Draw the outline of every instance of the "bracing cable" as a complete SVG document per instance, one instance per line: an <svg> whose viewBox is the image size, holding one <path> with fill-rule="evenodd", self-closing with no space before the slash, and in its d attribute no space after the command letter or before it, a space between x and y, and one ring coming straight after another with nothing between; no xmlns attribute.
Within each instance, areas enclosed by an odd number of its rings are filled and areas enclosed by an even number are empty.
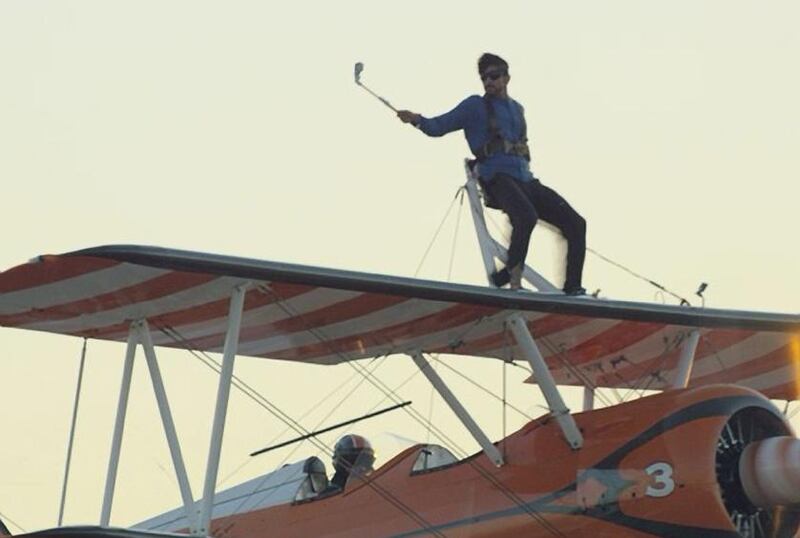
<svg viewBox="0 0 800 538"><path fill-rule="evenodd" d="M241 379L234 375L231 382L246 395L255 401L265 409L288 425L300 435L311 433ZM380 496L410 518L423 529L435 535L444 538L443 534L438 531L419 514L392 494L382 486L365 477L364 482ZM192 355L201 360L202 363L216 372L220 372L221 367L204 352L198 353L189 347L185 347ZM189 342L179 334L174 328L162 326L158 329L171 338L179 337L176 341L186 346ZM319 449L332 456L332 450L320 441L312 437L308 440Z"/></svg>
<svg viewBox="0 0 800 538"><path fill-rule="evenodd" d="M632 276L657 288L660 292L668 294L677 299L681 305L691 306L691 303L685 298L652 279L638 273L621 263L614 260L594 249L587 246L586 251L591 253L606 262L622 270ZM489 220L507 245L510 239L503 228L488 214Z"/></svg>
<svg viewBox="0 0 800 538"><path fill-rule="evenodd" d="M328 412L311 430L315 431L337 410L364 381L362 378L357 385ZM275 467L279 469L303 446L303 442L297 442L294 446L282 459L280 463ZM239 504L234 510L233 513L239 513L249 499L250 495L244 497ZM263 485L268 479L270 475L266 475L253 489L253 492L260 491ZM379 368L383 363L383 361L378 361L371 371L373 372ZM331 454L324 450L320 450L318 454L323 452L330 456ZM308 437L312 437L318 439L317 435L308 434ZM282 435L288 431L288 428L281 434ZM272 440L269 444L273 443L275 439ZM273 492L277 491L277 488L273 490ZM304 415L300 420L306 416ZM272 494L270 493L267 498Z"/></svg>
<svg viewBox="0 0 800 538"><path fill-rule="evenodd" d="M531 508L519 496L497 480L494 476L472 460L468 460L470 466L514 503L552 534L556 536L565 536L558 529L541 514ZM396 394L392 394L387 386L377 378L363 371L363 367L351 361L340 352L331 347L330 352L335 355L340 356L350 367L362 372L368 377L371 384L383 392L395 403L399 403L399 399ZM425 418L411 406L402 408L402 410L414 418L424 426L431 429L438 438L449 444L466 457L466 452L455 444L444 432L434 425L426 422ZM288 314L302 320L304 316L296 311L270 288L262 288L263 292L272 294L277 303ZM307 326L305 330L315 337L322 344L330 346L329 340L320 330ZM372 482L368 478L364 480L368 483Z"/></svg>
<svg viewBox="0 0 800 538"><path fill-rule="evenodd" d="M2 520L0 523L1 524L4 522L8 522L16 528L23 533L27 532L23 527L18 524L13 520L4 514L5 513L0 512L0 517Z"/></svg>
<svg viewBox="0 0 800 538"><path fill-rule="evenodd" d="M414 273L414 277L418 276L419 273L428 255L444 225L457 199L459 194L464 187L460 187L450 204L426 249Z"/></svg>
<svg viewBox="0 0 800 538"><path fill-rule="evenodd" d="M360 374L354 372L346 381L342 383L303 414L298 420L303 420L312 412L317 409L320 405L343 387L348 384ZM249 463L253 461L252 457L247 457L244 462L225 477L220 483L221 484L226 482L240 470ZM304 443L300 442L286 455L282 459L276 466L276 468L282 467ZM356 386L351 389L348 393L339 403L334 406L334 410L338 409L354 392L364 381L363 376ZM278 435L272 438L269 444L273 443L288 432L291 428L287 427ZM315 431L332 413L331 412L314 426ZM375 410L382 401L369 410L370 413ZM383 362L382 360L373 369L373 373ZM403 383L404 384L419 372L416 372ZM324 452L325 451L321 451L317 454Z"/></svg>
<svg viewBox="0 0 800 538"><path fill-rule="evenodd" d="M503 403L504 407L509 407L528 420L533 420L533 418L517 407L507 402L504 397L498 396L490 390L454 368L436 356L433 360L438 364L443 366L466 381L493 398ZM505 361L501 361L504 365L509 364ZM504 391L505 389L505 375L503 379L504 383Z"/></svg>
<svg viewBox="0 0 800 538"><path fill-rule="evenodd" d="M657 282L638 273L616 261L612 260L606 256L591 248L587 247L586 250L606 262L616 267L621 269L631 275L655 287L662 292L670 295L679 300L681 305L691 306L691 303L686 299Z"/></svg>
<svg viewBox="0 0 800 538"><path fill-rule="evenodd" d="M594 390L597 398L601 400L606 406L615 405L607 396L597 391L598 387L591 379L588 375L581 371L580 367L574 366L562 349L551 341L550 337L540 336L535 340L542 342L544 347L549 351L551 356L555 357L559 362L579 380L582 381L584 386Z"/></svg>
<svg viewBox="0 0 800 538"><path fill-rule="evenodd" d="M457 214L452 245L451 249L447 275L447 282L451 282L452 272L454 262L460 225L461 216L463 212L463 207L464 197L466 189L462 186L455 197L459 198L458 193L460 193L459 208Z"/></svg>

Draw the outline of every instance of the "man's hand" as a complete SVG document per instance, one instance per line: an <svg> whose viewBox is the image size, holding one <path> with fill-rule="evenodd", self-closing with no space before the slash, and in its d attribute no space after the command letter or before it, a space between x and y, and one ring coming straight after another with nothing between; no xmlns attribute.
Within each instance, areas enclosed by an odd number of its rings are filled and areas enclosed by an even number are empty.
<svg viewBox="0 0 800 538"><path fill-rule="evenodd" d="M414 125L418 124L421 118L419 114L406 110L401 110L397 112L397 115L403 123L410 123Z"/></svg>

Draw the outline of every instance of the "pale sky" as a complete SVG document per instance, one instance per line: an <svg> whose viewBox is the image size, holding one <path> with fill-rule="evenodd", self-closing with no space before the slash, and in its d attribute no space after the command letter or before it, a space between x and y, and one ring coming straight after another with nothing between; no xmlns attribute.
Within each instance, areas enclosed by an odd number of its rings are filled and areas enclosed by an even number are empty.
<svg viewBox="0 0 800 538"><path fill-rule="evenodd" d="M447 111L468 95L481 92L474 62L486 50L502 55L511 65L510 95L525 105L537 177L563 194L588 221L588 246L689 298L704 280L708 306L798 313L800 260L794 240L800 194L799 3L791 1L528 1L486 3L467 1L356 2L56 1L7 0L0 3L0 177L2 192L0 270L37 256L104 244L146 244L411 277L463 179L462 161L468 152L460 133L432 140L395 119L391 112L353 83L353 63L364 61L363 82L398 106L430 116ZM81 341L0 328L0 432L0 516L29 531L55 525ZM91 342L65 523L97 523L124 349L122 345ZM137 366L112 524L127 525L178 505L179 497L143 361ZM187 354L162 352L162 365L196 496L200 494L216 377ZM268 444L285 426L234 392L220 475L228 486L274 468L286 457L292 460L317 453L311 445L250 461L245 454ZM350 367L301 367L243 358L236 372L296 418L354 373ZM459 222L455 206L419 277L446 280L454 236L456 242L452 281L484 284L475 236L465 207ZM607 297L661 302L653 288L588 254L584 283ZM356 428L374 440L382 461L404 446L392 433L422 442L429 438L421 426L398 414ZM494 440L502 436L500 406L445 370L441 372ZM555 280L559 278L552 235L536 233L529 261ZM362 414L381 402L382 394L364 385L325 424ZM481 361L447 359L497 393L501 390L501 367ZM522 371L508 373L512 402L533 414L541 413L537 388L521 385ZM415 372L410 359L393 356L376 374L393 387ZM399 392L427 416L432 393L420 375ZM476 447L439 401L432 412L467 452ZM320 410L302 422L310 429L326 414ZM509 411L509 431L523 422ZM337 433L322 439L332 445Z"/></svg>

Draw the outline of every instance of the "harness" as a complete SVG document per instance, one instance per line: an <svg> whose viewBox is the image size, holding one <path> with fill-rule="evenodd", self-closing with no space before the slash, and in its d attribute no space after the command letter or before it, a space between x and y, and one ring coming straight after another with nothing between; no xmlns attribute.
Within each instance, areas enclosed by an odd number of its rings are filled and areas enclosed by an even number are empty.
<svg viewBox="0 0 800 538"><path fill-rule="evenodd" d="M524 158L530 162L530 151L527 142L527 126L523 113L522 116L522 135L519 141L511 141L504 138L499 128L494 107L490 99L484 95L483 100L487 111L489 127L489 140L480 148L475 153L476 159L480 162L497 153L519 156ZM520 106L515 102L513 103Z"/></svg>
<svg viewBox="0 0 800 538"><path fill-rule="evenodd" d="M522 135L519 141L512 142L504 138L500 131L494 107L488 97L484 95L483 99L487 111L489 127L489 140L475 152L476 161L471 161L471 168L478 162L482 162L489 157L499 153L520 156L530 162L530 151L527 142L527 126L524 115L522 113ZM478 176L478 182L482 192L485 205L490 208L497 209L503 209L499 202L494 197L488 183L488 178ZM520 106L518 103L514 102L515 105Z"/></svg>

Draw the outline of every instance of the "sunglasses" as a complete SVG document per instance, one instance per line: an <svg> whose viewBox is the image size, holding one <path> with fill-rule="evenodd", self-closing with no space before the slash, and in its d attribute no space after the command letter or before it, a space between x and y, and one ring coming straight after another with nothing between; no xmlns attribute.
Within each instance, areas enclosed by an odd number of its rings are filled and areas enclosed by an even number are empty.
<svg viewBox="0 0 800 538"><path fill-rule="evenodd" d="M506 71L493 71L489 72L485 72L480 75L481 80L485 82L486 80L490 79L493 81L495 81L502 77L506 75Z"/></svg>

